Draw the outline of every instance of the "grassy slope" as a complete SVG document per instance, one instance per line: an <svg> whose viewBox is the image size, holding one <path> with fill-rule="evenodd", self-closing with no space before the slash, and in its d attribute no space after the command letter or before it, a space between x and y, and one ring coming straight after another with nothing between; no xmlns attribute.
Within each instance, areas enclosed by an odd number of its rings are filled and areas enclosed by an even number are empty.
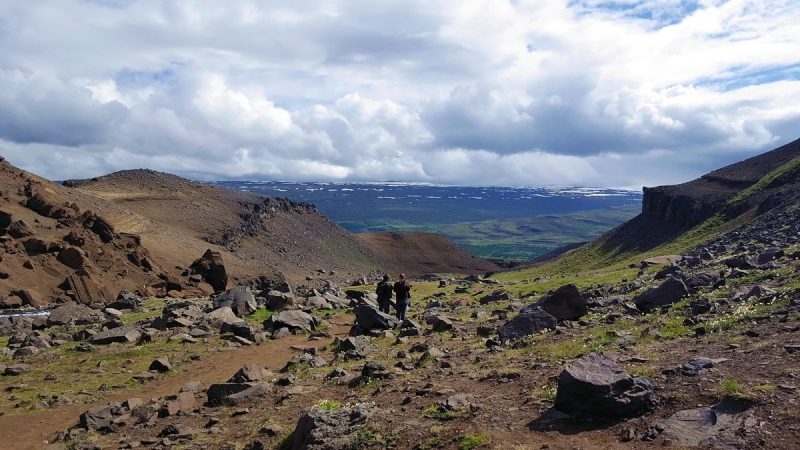
<svg viewBox="0 0 800 450"><path fill-rule="evenodd" d="M525 218L492 220L488 221L430 225L416 225L405 223L397 223L381 224L386 230L399 232L408 231L437 233L443 235L461 247L481 257L525 260L533 258L563 245L590 240L636 215L641 207L637 205L625 206L566 214L551 214Z"/></svg>

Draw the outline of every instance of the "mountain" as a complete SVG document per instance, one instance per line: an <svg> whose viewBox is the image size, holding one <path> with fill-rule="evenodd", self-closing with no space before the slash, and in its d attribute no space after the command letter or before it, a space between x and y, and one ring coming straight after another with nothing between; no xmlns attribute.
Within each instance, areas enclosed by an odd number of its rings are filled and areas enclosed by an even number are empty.
<svg viewBox="0 0 800 450"><path fill-rule="evenodd" d="M597 267L603 266L640 253L671 249L675 251L686 250L690 244L695 244L763 215L776 208L785 208L798 203L800 192L800 139L789 144L711 172L687 183L643 189L642 212L634 218L615 228L580 249L566 253L561 262L568 266L583 267L587 264Z"/></svg>

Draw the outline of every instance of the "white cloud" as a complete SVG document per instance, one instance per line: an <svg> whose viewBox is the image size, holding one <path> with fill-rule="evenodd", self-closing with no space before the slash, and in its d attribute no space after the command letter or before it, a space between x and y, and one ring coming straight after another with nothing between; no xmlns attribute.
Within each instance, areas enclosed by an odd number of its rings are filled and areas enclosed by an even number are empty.
<svg viewBox="0 0 800 450"><path fill-rule="evenodd" d="M0 149L12 163L54 179L94 176L123 168L148 167L204 179L253 178L296 180L404 180L459 184L570 185L632 186L679 182L796 138L800 105L800 6L791 1L717 0L522 1L446 1L433 4L411 0L368 3L339 0L328 1L146 1L44 1L0 4Z"/></svg>

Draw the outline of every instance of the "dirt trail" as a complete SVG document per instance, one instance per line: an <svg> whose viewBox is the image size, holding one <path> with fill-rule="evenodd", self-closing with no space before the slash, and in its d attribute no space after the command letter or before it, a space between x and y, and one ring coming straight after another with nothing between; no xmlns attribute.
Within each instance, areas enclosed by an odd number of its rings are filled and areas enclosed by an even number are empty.
<svg viewBox="0 0 800 450"><path fill-rule="evenodd" d="M101 401L91 404L77 404L39 412L8 417L0 417L0 450L40 449L58 431L77 424L80 414L92 407L106 404L111 401L121 402L129 398L141 398L146 402L153 398L176 394L183 385L190 381L202 380L208 385L228 379L245 364L257 364L275 372L284 367L288 360L301 352L291 348L292 345L321 347L332 342L332 337L309 342L306 335L289 336L279 341L269 341L259 346L246 347L210 354L195 362L188 363L180 367L181 372L175 375L158 379L133 389L111 394ZM349 330L348 325L335 325L330 331L332 336L346 336Z"/></svg>

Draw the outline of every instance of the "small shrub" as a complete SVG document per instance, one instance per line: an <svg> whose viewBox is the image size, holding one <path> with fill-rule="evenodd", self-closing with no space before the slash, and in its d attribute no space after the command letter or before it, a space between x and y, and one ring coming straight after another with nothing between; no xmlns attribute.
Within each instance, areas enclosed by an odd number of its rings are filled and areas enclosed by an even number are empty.
<svg viewBox="0 0 800 450"><path fill-rule="evenodd" d="M331 400L322 400L311 407L313 408L323 410L334 410L342 407L342 404L339 402Z"/></svg>
<svg viewBox="0 0 800 450"><path fill-rule="evenodd" d="M457 416L455 412L447 409L440 405L433 405L423 411L424 417L433 418L446 421L455 419Z"/></svg>

